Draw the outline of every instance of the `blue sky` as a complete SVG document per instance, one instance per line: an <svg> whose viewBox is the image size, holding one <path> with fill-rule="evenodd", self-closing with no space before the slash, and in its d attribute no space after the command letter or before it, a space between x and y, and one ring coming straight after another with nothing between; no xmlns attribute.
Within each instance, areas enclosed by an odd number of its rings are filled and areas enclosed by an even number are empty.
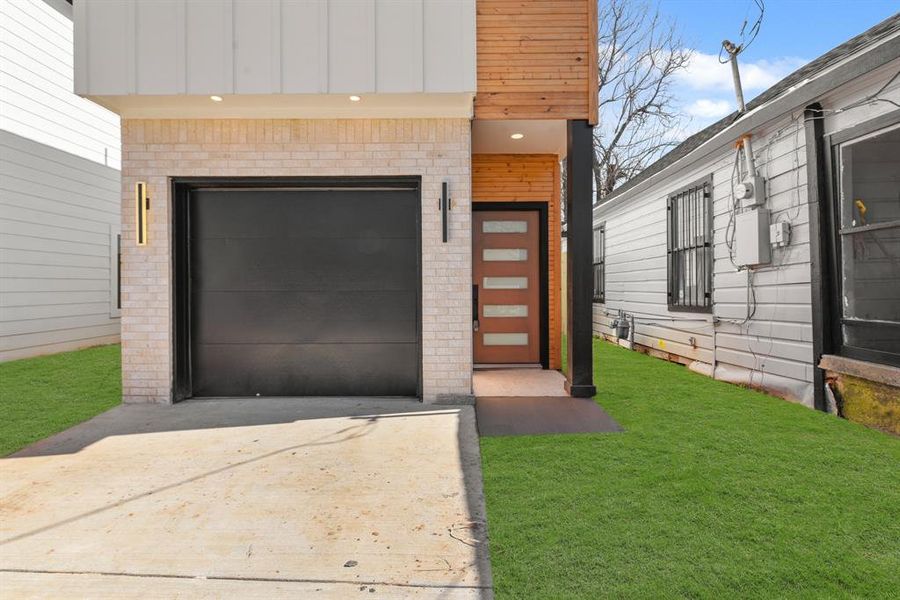
<svg viewBox="0 0 900 600"><path fill-rule="evenodd" d="M767 0L762 27L754 43L741 55L742 77L746 100L751 99L797 68L874 25L900 10L898 0ZM682 133L687 134L702 128L734 110L735 104L729 68L718 64L717 58L722 39L738 40L741 25L746 17L752 24L758 13L753 0L659 0L660 12L676 20L686 45L696 51L692 65L679 77L674 92L682 109L688 116Z"/></svg>

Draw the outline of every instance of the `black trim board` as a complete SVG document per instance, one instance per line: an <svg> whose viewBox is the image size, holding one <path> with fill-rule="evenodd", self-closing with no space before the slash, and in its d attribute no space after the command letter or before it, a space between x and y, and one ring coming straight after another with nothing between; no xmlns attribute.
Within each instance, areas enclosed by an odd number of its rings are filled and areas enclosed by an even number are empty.
<svg viewBox="0 0 900 600"><path fill-rule="evenodd" d="M549 293L548 210L549 202L509 202L473 201L472 206L472 211L538 211L540 227L539 238L539 257L540 313L539 326L541 338L540 343L540 363L544 369L549 369Z"/></svg>
<svg viewBox="0 0 900 600"><path fill-rule="evenodd" d="M190 367L191 361L190 311L191 303L190 258L190 216L189 203L190 185L173 178L170 190L172 223L171 250L172 261L171 274L173 325L173 374L172 397L174 403L191 397L192 384Z"/></svg>
<svg viewBox="0 0 900 600"><path fill-rule="evenodd" d="M416 263L419 285L416 286L417 396L422 398L422 299L421 280L422 274L421 177L350 177L332 178L310 177L223 177L171 178L171 200L172 228L171 245L172 267L173 347L173 373L172 400L176 402L192 397L191 350L191 297L190 200L192 191L204 189L294 189L298 190L317 189L404 189L417 191L418 204L416 214Z"/></svg>

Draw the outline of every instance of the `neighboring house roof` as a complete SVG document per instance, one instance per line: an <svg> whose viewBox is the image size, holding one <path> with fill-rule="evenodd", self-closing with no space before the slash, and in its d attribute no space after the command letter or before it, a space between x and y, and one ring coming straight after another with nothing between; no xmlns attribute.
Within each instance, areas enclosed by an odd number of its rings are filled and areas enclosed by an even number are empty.
<svg viewBox="0 0 900 600"><path fill-rule="evenodd" d="M669 152L609 194L599 206L607 203L652 177L666 168L682 159L705 143L725 131L728 127L758 108L783 95L790 93L798 86L821 72L860 50L877 43L900 30L900 13L897 13L861 34L836 47L830 51L795 71L749 102L744 113L734 112L715 123L689 137Z"/></svg>

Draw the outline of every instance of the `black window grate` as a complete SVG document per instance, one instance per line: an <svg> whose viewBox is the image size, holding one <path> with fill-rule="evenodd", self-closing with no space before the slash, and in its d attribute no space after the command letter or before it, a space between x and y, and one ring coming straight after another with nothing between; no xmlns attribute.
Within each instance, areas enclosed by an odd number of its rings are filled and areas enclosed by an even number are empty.
<svg viewBox="0 0 900 600"><path fill-rule="evenodd" d="M670 310L701 312L712 312L713 249L712 206L712 175L668 196L667 211L667 240L668 306Z"/></svg>
<svg viewBox="0 0 900 600"><path fill-rule="evenodd" d="M605 243L606 239L605 230L605 223L602 223L593 229L593 302L605 302L605 256L606 252Z"/></svg>

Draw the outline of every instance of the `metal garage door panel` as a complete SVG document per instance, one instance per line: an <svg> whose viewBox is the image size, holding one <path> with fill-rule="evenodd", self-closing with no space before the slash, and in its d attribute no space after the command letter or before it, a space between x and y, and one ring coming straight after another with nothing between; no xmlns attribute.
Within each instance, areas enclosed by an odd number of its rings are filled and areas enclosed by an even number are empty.
<svg viewBox="0 0 900 600"><path fill-rule="evenodd" d="M280 191L262 189L249 191L205 190L192 192L190 214L192 387L194 396L313 395L417 395L419 374L418 243L418 191Z"/></svg>
<svg viewBox="0 0 900 600"><path fill-rule="evenodd" d="M204 346L195 363L194 395L204 397L259 396L412 396L416 394L418 373L417 362L417 349L415 344L391 344L390 348L377 344L291 344L277 345L263 344L227 345L212 344Z"/></svg>
<svg viewBox="0 0 900 600"><path fill-rule="evenodd" d="M206 343L275 343L417 343L416 292L358 292L354 293L308 292L279 292L261 291L236 294L229 292L202 292L202 310L195 317L196 335ZM222 323L239 322L242 327L221 327Z"/></svg>
<svg viewBox="0 0 900 600"><path fill-rule="evenodd" d="M356 238L349 235L345 238L317 239L251 238L216 238L195 240L192 247L193 262L203 268L193 270L192 285L193 289L241 291L275 290L318 291L322 290L351 292L365 290L416 290L415 274L417 258L415 238Z"/></svg>
<svg viewBox="0 0 900 600"><path fill-rule="evenodd" d="M332 190L323 191L311 190L244 190L238 191L200 190L192 193L192 204L203 213L203 221L192 223L193 235L197 238L289 238L306 239L339 238L350 234L360 237L389 238L415 238L417 229L417 192L410 191L354 190L350 191ZM298 203L304 205L298 211Z"/></svg>

